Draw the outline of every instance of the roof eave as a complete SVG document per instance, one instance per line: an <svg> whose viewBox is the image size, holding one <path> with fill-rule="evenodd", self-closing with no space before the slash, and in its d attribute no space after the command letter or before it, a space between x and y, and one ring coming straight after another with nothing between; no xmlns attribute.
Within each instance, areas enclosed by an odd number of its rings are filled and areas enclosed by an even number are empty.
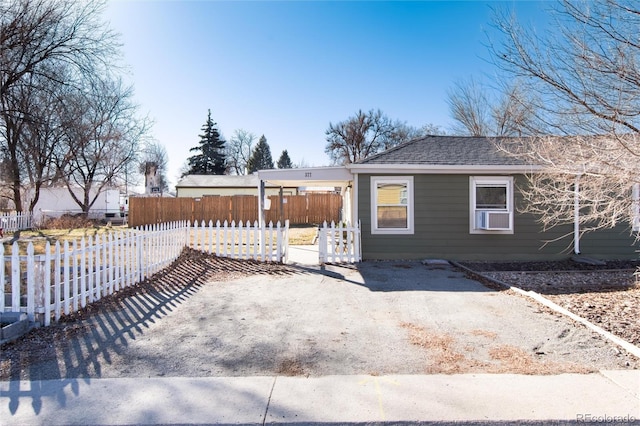
<svg viewBox="0 0 640 426"><path fill-rule="evenodd" d="M534 165L442 165L398 164L351 164L346 166L352 174L358 174L400 173L409 174L463 174L486 173L515 174L527 174L540 172L544 168Z"/></svg>

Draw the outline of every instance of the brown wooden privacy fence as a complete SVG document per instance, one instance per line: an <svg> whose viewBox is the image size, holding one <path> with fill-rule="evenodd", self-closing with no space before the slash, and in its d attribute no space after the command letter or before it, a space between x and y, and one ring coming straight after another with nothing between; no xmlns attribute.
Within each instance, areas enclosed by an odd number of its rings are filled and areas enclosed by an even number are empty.
<svg viewBox="0 0 640 426"><path fill-rule="evenodd" d="M258 197L250 195L238 195L234 196L206 196L199 198L182 197L176 198L146 197L131 197L129 201L129 210L128 223L131 228L145 225L177 221L206 222L210 221L231 222L248 221L253 222L258 220ZM324 222L337 222L341 221L342 197L338 194L309 194L305 195L284 196L281 203L279 196L269 196L271 208L265 212L267 223L289 220L289 224L320 224Z"/></svg>

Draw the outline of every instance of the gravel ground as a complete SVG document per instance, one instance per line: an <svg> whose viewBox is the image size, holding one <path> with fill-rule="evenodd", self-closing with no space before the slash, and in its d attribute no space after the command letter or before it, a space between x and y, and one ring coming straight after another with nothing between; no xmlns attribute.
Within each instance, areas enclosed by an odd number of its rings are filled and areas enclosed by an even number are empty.
<svg viewBox="0 0 640 426"><path fill-rule="evenodd" d="M588 320L598 326L635 345L640 347L640 284L635 273L638 269L639 261L610 261L603 265L587 265L569 260L560 262L494 263L467 263L463 265L488 277L524 290L536 292L573 313Z"/></svg>
<svg viewBox="0 0 640 426"><path fill-rule="evenodd" d="M431 268L416 262L366 262L349 267L329 266L319 269L230 260L187 250L171 267L140 285L103 300L51 327L38 329L16 342L1 347L0 380L37 380L67 378L181 376L185 377L279 375L488 373L555 374L570 372L588 373L602 369L634 369L640 366L638 360L589 330L522 297L485 287L454 268ZM526 281L539 274L501 275L500 279ZM565 297L582 294L568 290L552 296ZM555 285L537 283L538 287L559 287L561 280L558 273ZM635 310L631 321L637 325ZM578 275L570 275L573 284Z"/></svg>

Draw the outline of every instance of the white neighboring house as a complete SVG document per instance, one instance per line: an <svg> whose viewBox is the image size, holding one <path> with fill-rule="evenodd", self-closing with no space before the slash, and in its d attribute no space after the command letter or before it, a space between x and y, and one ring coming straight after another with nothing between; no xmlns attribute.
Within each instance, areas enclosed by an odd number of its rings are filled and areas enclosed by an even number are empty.
<svg viewBox="0 0 640 426"><path fill-rule="evenodd" d="M49 187L45 188L41 188L38 201L33 210L33 218L37 223L47 218L59 217L65 214L78 214L83 213L79 205L74 200L66 187ZM103 190L98 196L89 211L89 218L94 219L117 220L121 220L121 199L120 191L116 188L109 188ZM78 188L74 192L78 198L82 198L82 190ZM30 190L27 194L27 202L30 202L33 196ZM92 191L91 197L94 197L97 191Z"/></svg>

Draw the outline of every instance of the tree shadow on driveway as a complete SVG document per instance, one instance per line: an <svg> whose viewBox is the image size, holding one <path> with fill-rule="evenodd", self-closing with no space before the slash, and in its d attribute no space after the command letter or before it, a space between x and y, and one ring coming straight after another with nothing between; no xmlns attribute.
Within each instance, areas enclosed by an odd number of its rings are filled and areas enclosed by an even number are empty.
<svg viewBox="0 0 640 426"><path fill-rule="evenodd" d="M153 323L160 321L198 293L204 285L213 281L232 280L245 276L264 274L272 276L284 276L300 272L283 265L220 258L193 250L186 249L172 265L141 283L124 289L100 300L50 326L34 329L19 340L2 346L0 364L0 380L9 382L7 388L0 389L0 397L9 399L9 411L14 414L23 398L29 399L36 414L41 409L43 398L52 398L64 405L65 389L70 387L75 394L80 390L80 382L89 382L91 378L103 378L103 365L113 363L115 358L123 354L131 341L141 338ZM57 380L58 386L46 387L37 385L42 380ZM22 389L25 381L30 381L28 388ZM50 393L44 391L50 389Z"/></svg>

